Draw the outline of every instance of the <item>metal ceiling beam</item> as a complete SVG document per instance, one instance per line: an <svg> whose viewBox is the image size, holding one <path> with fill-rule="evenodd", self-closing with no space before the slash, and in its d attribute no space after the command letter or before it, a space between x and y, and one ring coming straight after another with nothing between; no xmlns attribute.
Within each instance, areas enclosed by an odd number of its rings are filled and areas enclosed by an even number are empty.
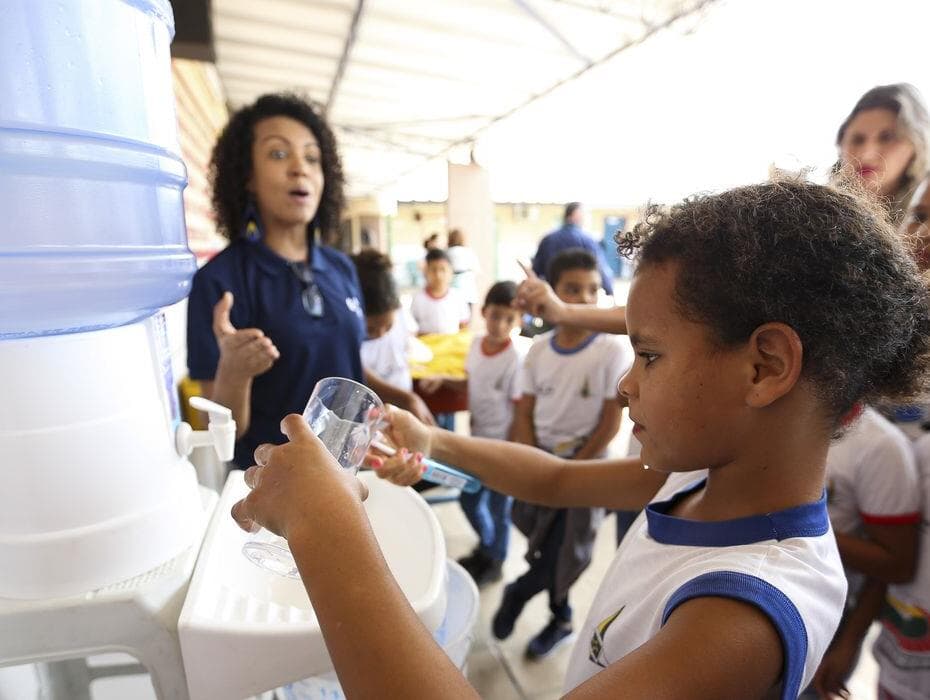
<svg viewBox="0 0 930 700"><path fill-rule="evenodd" d="M364 0L358 0L357 4L350 23L349 31L333 80L326 103L324 110L324 115L328 116L330 110L343 78L350 54L357 37L357 30L360 19L364 9Z"/></svg>
<svg viewBox="0 0 930 700"><path fill-rule="evenodd" d="M562 44L566 50L587 66L592 65L592 60L578 49L555 27L526 0L512 0L515 4Z"/></svg>

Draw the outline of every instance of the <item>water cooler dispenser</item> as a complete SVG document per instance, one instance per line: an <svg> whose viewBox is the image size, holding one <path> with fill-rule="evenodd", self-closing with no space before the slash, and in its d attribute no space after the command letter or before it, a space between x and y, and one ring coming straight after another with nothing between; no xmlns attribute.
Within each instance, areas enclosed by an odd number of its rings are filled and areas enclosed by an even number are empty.
<svg viewBox="0 0 930 700"><path fill-rule="evenodd" d="M185 296L196 264L186 244L182 200L186 172L178 153L169 58L170 9L166 1L119 3L89 1L73 3L7 2L0 37L0 212L0 381L5 399L0 405L0 462L4 470L5 507L0 510L0 598L43 598L81 593L140 574L188 548L202 510L194 470L174 449L172 435L180 419L163 320L155 313Z"/></svg>
<svg viewBox="0 0 930 700"><path fill-rule="evenodd" d="M0 469L3 497L0 513L0 667L50 663L44 698L86 698L90 676L84 664L66 661L110 650L131 652L149 672L158 698L232 700L332 669L315 616L300 582L280 579L253 566L239 553L245 537L229 519L228 507L246 492L239 472L232 474L221 497L200 487L187 456L191 444L210 442L229 460L235 428L216 406L215 440L193 435L181 421L164 319L159 310L186 297L196 264L186 244L182 198L187 176L179 154L169 51L174 24L168 0L6 0L0 24L0 412ZM372 480L368 510L388 562L418 615L431 630L439 629L445 610L445 548L435 516L414 492Z"/></svg>

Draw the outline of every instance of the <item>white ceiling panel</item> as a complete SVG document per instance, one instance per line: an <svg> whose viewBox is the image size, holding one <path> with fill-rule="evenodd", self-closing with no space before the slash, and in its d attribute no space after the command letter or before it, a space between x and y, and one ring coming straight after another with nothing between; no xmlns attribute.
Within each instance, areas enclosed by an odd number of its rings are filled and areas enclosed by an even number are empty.
<svg viewBox="0 0 930 700"><path fill-rule="evenodd" d="M212 7L218 71L232 109L270 91L295 90L324 105L339 138L350 194L368 194L389 187L400 178L472 142L499 123L605 62L675 21L699 14L716 0L261 0L213 0Z"/></svg>

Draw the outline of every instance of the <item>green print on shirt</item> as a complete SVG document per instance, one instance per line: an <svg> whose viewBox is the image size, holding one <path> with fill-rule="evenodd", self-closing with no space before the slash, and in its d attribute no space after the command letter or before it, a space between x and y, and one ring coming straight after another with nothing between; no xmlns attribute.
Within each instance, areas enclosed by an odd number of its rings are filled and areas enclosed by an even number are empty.
<svg viewBox="0 0 930 700"><path fill-rule="evenodd" d="M580 396L585 399L590 397L591 393L589 381L589 378L586 376L580 392Z"/></svg>

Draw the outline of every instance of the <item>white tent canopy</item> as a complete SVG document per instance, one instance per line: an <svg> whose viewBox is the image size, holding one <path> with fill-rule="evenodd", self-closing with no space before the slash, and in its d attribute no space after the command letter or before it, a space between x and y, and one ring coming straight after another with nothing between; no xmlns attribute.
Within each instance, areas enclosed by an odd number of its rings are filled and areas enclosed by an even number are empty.
<svg viewBox="0 0 930 700"><path fill-rule="evenodd" d="M860 93L877 83L909 81L921 88L930 87L924 68L930 12L926 4L895 0L881 4L833 0L509 0L262 0L213 0L218 72L233 108L267 91L296 88L325 105L340 140L350 194L383 194L400 199L445 199L447 158L466 160L471 153L492 172L492 194L497 201L563 201L571 199L615 205L667 198L764 178L770 165L826 169L835 157L834 131Z"/></svg>

